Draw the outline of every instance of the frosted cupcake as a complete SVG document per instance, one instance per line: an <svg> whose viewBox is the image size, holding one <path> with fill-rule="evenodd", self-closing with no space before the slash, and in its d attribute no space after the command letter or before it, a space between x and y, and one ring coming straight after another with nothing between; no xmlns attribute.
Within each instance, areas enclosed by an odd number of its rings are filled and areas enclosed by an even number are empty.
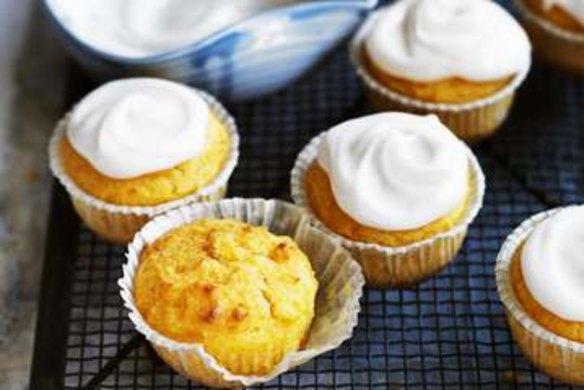
<svg viewBox="0 0 584 390"><path fill-rule="evenodd" d="M155 79L127 79L106 84L85 97L58 125L50 144L50 162L52 171L69 192L75 208L88 227L105 238L115 242L127 242L146 221L156 214L189 202L221 198L225 193L228 179L236 165L239 143L234 122L217 101L207 94L176 83Z"/></svg>
<svg viewBox="0 0 584 390"><path fill-rule="evenodd" d="M454 136L435 116L419 116L402 113L383 113L351 120L334 127L311 141L299 156L292 173L292 195L295 202L308 210L314 216L319 227L340 239L362 265L369 286L381 287L403 287L413 284L438 272L454 258L462 243L468 227L481 208L484 189L484 179L480 166L468 147Z"/></svg>
<svg viewBox="0 0 584 390"><path fill-rule="evenodd" d="M519 24L500 6L489 0L401 0L376 12L360 30L353 41L351 51L353 62L366 85L373 104L381 109L436 114L454 132L462 139L472 141L479 140L492 134L506 118L514 97L514 92L524 79L530 67L530 46L527 36Z"/></svg>
<svg viewBox="0 0 584 390"><path fill-rule="evenodd" d="M523 16L525 27L534 45L536 52L547 61L560 69L579 74L584 74L584 3L580 0L515 0Z"/></svg>
<svg viewBox="0 0 584 390"><path fill-rule="evenodd" d="M564 382L580 385L584 384L584 279L582 255L584 248L584 240L582 236L584 229L584 205L559 209L539 214L523 223L506 241L498 257L496 270L498 290L507 312L508 319L514 338L530 361L547 374Z"/></svg>

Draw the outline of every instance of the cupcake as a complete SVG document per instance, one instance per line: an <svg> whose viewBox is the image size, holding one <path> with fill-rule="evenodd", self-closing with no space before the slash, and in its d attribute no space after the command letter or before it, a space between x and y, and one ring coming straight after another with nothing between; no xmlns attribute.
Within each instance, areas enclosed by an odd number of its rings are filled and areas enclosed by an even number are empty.
<svg viewBox="0 0 584 390"><path fill-rule="evenodd" d="M550 211L539 214L526 221L509 236L497 259L496 274L499 293L505 307L509 324L514 338L530 361L545 373L566 383L584 385L584 278L582 256L584 245L582 234L584 230L584 206L574 206Z"/></svg>
<svg viewBox="0 0 584 390"><path fill-rule="evenodd" d="M536 53L548 62L561 69L578 74L584 74L584 3L580 0L516 0L517 5L521 12L526 29L533 43Z"/></svg>
<svg viewBox="0 0 584 390"><path fill-rule="evenodd" d="M351 46L351 56L358 73L364 81L373 105L382 110L404 111L423 114L434 113L459 137L468 141L475 141L491 136L506 118L513 101L515 91L524 79L530 67L530 46L527 36L519 24L501 7L491 0L400 0L374 13L355 36Z"/></svg>
<svg viewBox="0 0 584 390"><path fill-rule="evenodd" d="M286 354L301 349L314 315L314 303L318 284L308 258L290 237L273 235L264 227L257 227L232 219L202 219L169 231L143 250L134 283L134 295L137 308L147 323L159 333L176 341L187 343L199 343L225 368L236 375L263 375L271 371Z"/></svg>
<svg viewBox="0 0 584 390"><path fill-rule="evenodd" d="M404 113L382 113L351 120L336 126L311 141L299 155L292 173L292 195L295 202L306 209L314 216L317 226L340 240L362 265L368 285L378 287L404 287L409 286L438 272L454 258L463 241L468 227L481 208L484 189L484 177L478 162L468 147L454 136L435 116L420 116Z"/></svg>
<svg viewBox="0 0 584 390"><path fill-rule="evenodd" d="M208 386L219 387L249 386L267 381L285 371L337 346L350 336L357 320L364 279L357 263L332 239L310 226L303 210L284 202L234 199L179 208L155 219L137 234L128 251L128 264L124 266L124 275L120 282L122 297L138 330L146 336L162 359L183 375Z"/></svg>
<svg viewBox="0 0 584 390"><path fill-rule="evenodd" d="M189 202L218 199L225 194L228 180L236 164L239 140L233 120L216 100L203 92L175 83L157 79L137 78L111 82L102 86L83 99L58 125L50 143L50 165L54 174L69 192L74 206L81 218L94 232L113 242L127 242L154 215Z"/></svg>

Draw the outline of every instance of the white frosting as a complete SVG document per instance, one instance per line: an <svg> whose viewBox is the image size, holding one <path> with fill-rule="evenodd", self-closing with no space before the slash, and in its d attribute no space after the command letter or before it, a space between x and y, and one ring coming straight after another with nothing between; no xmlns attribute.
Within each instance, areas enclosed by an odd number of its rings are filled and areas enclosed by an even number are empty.
<svg viewBox="0 0 584 390"><path fill-rule="evenodd" d="M489 0L401 0L383 10L366 40L366 48L376 65L390 74L417 81L432 81L455 77L459 77L473 81L486 81L499 79L527 70L530 65L530 45L527 35L511 15L493 1Z"/></svg>
<svg viewBox="0 0 584 390"><path fill-rule="evenodd" d="M571 15L582 24L584 25L584 0L543 0L544 8L547 10L551 9L554 6L558 6Z"/></svg>
<svg viewBox="0 0 584 390"><path fill-rule="evenodd" d="M521 255L521 269L526 284L531 294L545 309L566 320L573 321L584 321L584 205L561 210L536 226L526 242Z"/></svg>
<svg viewBox="0 0 584 390"><path fill-rule="evenodd" d="M257 0L215 0L211 1L189 0L50 0L49 5L56 16L76 37L90 46L107 53L127 57L143 57L161 53L193 43L266 7L266 2Z"/></svg>
<svg viewBox="0 0 584 390"><path fill-rule="evenodd" d="M434 116L420 116L402 113L382 113L344 122L328 131L323 138L318 157L319 163L328 174L335 200L341 209L362 225L388 231L415 229L428 224L448 214L460 206L467 191L469 163L465 146Z"/></svg>
<svg viewBox="0 0 584 390"><path fill-rule="evenodd" d="M209 108L205 101L192 89L177 83L157 79L137 78L111 82L94 91L82 100L74 109L71 115L67 130L68 139L76 151L90 162L94 168L106 176L119 179L132 178L171 168L197 156L205 146L209 119Z"/></svg>

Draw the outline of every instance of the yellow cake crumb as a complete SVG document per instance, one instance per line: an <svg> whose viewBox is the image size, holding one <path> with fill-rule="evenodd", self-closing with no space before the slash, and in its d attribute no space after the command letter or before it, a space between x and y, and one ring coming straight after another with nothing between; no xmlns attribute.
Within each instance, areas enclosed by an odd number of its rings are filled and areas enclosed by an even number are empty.
<svg viewBox="0 0 584 390"><path fill-rule="evenodd" d="M486 98L495 94L507 86L513 79L515 75L496 80L481 82L470 81L457 77L428 82L421 82L409 80L398 76L390 74L378 66L373 58L368 54L365 48L362 54L364 58L364 63L367 69L375 79L389 89L407 97L427 102L434 103L459 104L466 103Z"/></svg>
<svg viewBox="0 0 584 390"><path fill-rule="evenodd" d="M271 371L285 355L301 348L314 316L314 304L318 284L309 260L292 238L272 234L266 228L253 226L234 220L222 220L204 219L171 231L157 240L143 251L134 286L134 296L139 311L150 326L167 337L180 342L201 343L209 354L233 373L244 375L260 375Z"/></svg>
<svg viewBox="0 0 584 390"><path fill-rule="evenodd" d="M330 181L327 174L316 161L308 170L305 180L306 191L310 206L316 216L330 229L338 234L352 240L371 243L375 243L386 246L395 247L402 246L425 240L437 234L445 232L457 225L463 218L470 205L472 190L470 178L467 195L461 205L449 214L427 225L417 229L400 231L386 231L362 225L345 213L338 205L333 194Z"/></svg>
<svg viewBox="0 0 584 390"><path fill-rule="evenodd" d="M577 342L584 342L584 322L568 321L557 316L546 309L532 296L525 282L521 268L521 260L522 246L516 252L512 260L511 269L511 281L516 296L519 302L527 314L534 320L542 326L555 334Z"/></svg>

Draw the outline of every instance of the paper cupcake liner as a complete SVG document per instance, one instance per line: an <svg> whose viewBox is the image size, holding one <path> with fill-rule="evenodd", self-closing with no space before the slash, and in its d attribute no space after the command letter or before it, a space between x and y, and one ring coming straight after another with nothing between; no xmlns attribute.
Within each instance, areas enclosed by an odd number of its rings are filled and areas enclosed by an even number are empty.
<svg viewBox="0 0 584 390"><path fill-rule="evenodd" d="M511 278L511 265L516 252L537 225L563 208L559 208L537 214L524 222L507 238L497 258L495 272L499 296L505 307L508 321L514 338L527 358L539 369L548 375L567 383L584 385L584 343L576 342L555 334L538 324L529 314L525 312L521 304L516 297Z"/></svg>
<svg viewBox="0 0 584 390"><path fill-rule="evenodd" d="M460 138L466 141L473 142L488 138L497 130L507 117L513 103L515 92L527 76L529 68L518 74L506 87L489 97L471 102L459 104L433 103L411 98L396 92L379 82L370 73L363 61L363 53L364 41L382 11L381 10L372 14L355 35L350 46L350 58L358 74L365 84L370 101L375 108L382 110L411 112L417 114L436 114L444 124Z"/></svg>
<svg viewBox="0 0 584 390"><path fill-rule="evenodd" d="M341 242L344 247L359 261L363 269L368 286L383 288L400 288L410 286L437 273L453 260L461 246L467 232L468 227L476 217L482 206L485 189L485 179L479 163L470 149L466 147L472 171L472 186L474 190L471 203L464 218L456 226L445 232L416 243L399 247L390 247L372 243L361 242L349 239L336 233L330 229L313 213L306 193L305 180L307 172L317 158L319 147L325 133L314 138L300 153L291 174L291 185L292 197L295 203L306 210L313 217L313 222L318 228Z"/></svg>
<svg viewBox="0 0 584 390"><path fill-rule="evenodd" d="M209 386L218 387L250 386L268 381L282 373L304 363L325 352L336 348L344 341L350 338L357 323L364 280L359 264L334 240L311 226L309 216L301 209L284 201L255 199L230 199L217 202L190 205L169 212L154 219L143 227L128 247L127 262L123 267L123 277L118 281L124 303L130 312L129 316L138 331L149 340L162 359L177 371L185 376ZM315 307L315 316L308 334L305 349L288 354L269 374L261 376L244 376L231 373L206 352L201 344L175 342L153 330L142 317L135 304L133 294L133 285L140 259L140 254L144 247L172 229L199 219L208 218L235 218L251 224L265 226L275 234L292 236L310 260L319 283ZM245 364L252 368L255 362L262 362L262 355Z"/></svg>
<svg viewBox="0 0 584 390"><path fill-rule="evenodd" d="M81 218L90 229L107 240L119 243L127 243L144 224L154 216L175 208L191 203L218 200L226 194L228 181L236 166L239 155L239 137L234 119L228 113L222 105L212 96L200 90L196 90L201 96L228 131L231 144L229 156L222 170L212 182L195 193L182 198L151 207L117 205L103 201L89 194L78 187L69 176L62 166L59 152L61 139L65 136L69 117L69 113L58 123L49 144L49 157L50 167L53 174L65 188L71 197L74 207Z"/></svg>
<svg viewBox="0 0 584 390"><path fill-rule="evenodd" d="M537 53L541 55L545 60L560 69L577 74L584 75L584 34L572 32L561 28L550 21L532 11L522 0L515 0L515 4L522 16L524 26L530 37L533 43Z"/></svg>

